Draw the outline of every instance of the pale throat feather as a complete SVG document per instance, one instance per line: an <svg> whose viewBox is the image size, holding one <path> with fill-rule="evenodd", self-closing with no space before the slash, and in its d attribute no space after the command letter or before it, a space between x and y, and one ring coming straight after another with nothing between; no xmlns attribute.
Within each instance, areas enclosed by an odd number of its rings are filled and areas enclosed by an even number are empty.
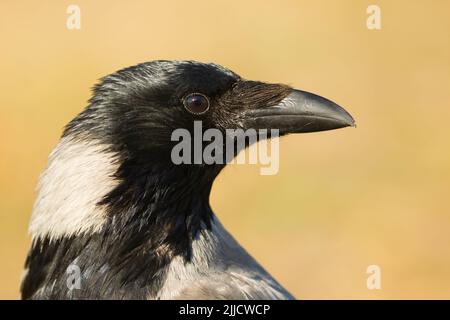
<svg viewBox="0 0 450 320"><path fill-rule="evenodd" d="M108 150L109 146L90 139L74 139L70 137L63 137L50 155L47 167L40 177L37 189L37 194L33 209L29 230L33 238L49 238L53 240L63 237L99 232L107 219L103 208L97 204L120 182L113 177L119 166L117 154Z"/></svg>

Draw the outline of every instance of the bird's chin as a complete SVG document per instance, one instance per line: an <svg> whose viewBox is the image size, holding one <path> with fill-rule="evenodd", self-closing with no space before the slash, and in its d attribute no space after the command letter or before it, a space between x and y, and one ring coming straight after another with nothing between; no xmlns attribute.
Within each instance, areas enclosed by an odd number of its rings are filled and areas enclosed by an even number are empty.
<svg viewBox="0 0 450 320"><path fill-rule="evenodd" d="M293 92L286 97L277 105L269 107L254 109L247 112L246 117L246 127L256 129L277 129L281 135L292 133L302 133L322 131L337 129L355 125L355 121L347 111L335 103L325 98L311 93L298 90L293 90Z"/></svg>

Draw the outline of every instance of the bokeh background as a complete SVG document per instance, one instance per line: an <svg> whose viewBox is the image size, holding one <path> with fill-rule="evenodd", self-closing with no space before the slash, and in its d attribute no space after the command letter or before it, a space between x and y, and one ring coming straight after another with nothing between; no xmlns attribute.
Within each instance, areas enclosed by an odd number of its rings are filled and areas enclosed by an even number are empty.
<svg viewBox="0 0 450 320"><path fill-rule="evenodd" d="M154 59L192 59L223 64L249 79L286 83L331 98L349 110L357 121L358 128L285 137L280 144L280 172L274 176L261 176L256 165L229 166L218 178L213 189L212 205L222 221L245 247L283 284L299 299L330 298L398 299L409 298L450 298L450 1L439 0L389 1L338 0L226 1L23 1L1 0L0 8L0 298L18 298L21 271L30 240L27 231L38 175L44 169L49 152L57 142L63 126L86 106L92 85L102 76L127 66ZM372 4L380 5L383 29L375 31L366 28L366 8ZM374 264L381 267L382 285L381 290L368 290L366 268ZM72 3L81 8L81 30L68 30L66 9Z"/></svg>

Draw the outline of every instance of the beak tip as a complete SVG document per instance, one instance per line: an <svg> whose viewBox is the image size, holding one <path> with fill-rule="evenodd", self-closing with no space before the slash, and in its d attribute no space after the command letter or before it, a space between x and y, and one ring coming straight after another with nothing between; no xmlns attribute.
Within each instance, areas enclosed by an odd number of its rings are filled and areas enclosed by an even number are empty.
<svg viewBox="0 0 450 320"><path fill-rule="evenodd" d="M344 109L344 108L332 102L330 102L330 104L332 108L328 109L330 110L330 118L334 118L344 124L343 127L351 127L356 128L356 123L354 119L351 114Z"/></svg>
<svg viewBox="0 0 450 320"><path fill-rule="evenodd" d="M352 119L347 122L347 127L349 127L356 128L357 126L355 120L351 117L349 118Z"/></svg>

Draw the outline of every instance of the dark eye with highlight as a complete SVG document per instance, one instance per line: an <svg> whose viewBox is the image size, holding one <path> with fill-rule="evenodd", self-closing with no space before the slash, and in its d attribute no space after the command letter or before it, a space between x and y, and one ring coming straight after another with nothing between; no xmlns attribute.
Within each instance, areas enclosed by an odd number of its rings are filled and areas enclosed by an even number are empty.
<svg viewBox="0 0 450 320"><path fill-rule="evenodd" d="M210 104L208 97L203 94L199 93L191 93L183 98L183 104L186 110L191 113L197 115L203 114L209 110Z"/></svg>

